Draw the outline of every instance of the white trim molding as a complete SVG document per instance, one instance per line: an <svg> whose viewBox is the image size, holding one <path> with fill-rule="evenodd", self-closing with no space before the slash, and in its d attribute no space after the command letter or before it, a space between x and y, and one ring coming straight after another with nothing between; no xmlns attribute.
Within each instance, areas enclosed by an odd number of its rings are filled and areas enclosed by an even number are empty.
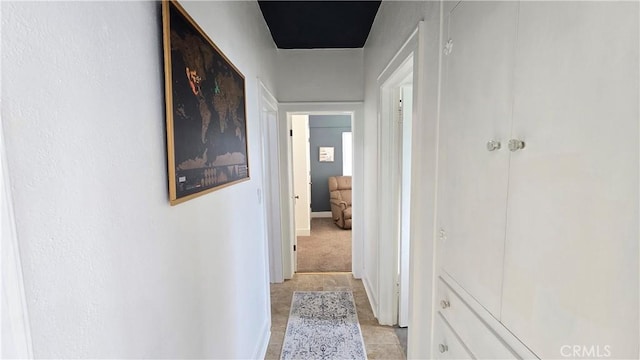
<svg viewBox="0 0 640 360"><path fill-rule="evenodd" d="M33 352L29 318L26 299L18 240L13 209L13 204L3 132L0 125L1 192L1 245L0 267L2 276L1 280L2 286L1 290L2 300L0 307L2 326L0 346L0 358L14 358L33 359Z"/></svg>
<svg viewBox="0 0 640 360"><path fill-rule="evenodd" d="M254 351L254 354L252 358L257 359L264 359L266 356L268 348L268 345L270 341L271 333L270 327L271 321L269 318L268 321L263 324L262 328L261 335Z"/></svg>
<svg viewBox="0 0 640 360"><path fill-rule="evenodd" d="M310 236L311 234L311 230L309 229L296 229L296 236Z"/></svg>
<svg viewBox="0 0 640 360"><path fill-rule="evenodd" d="M265 239L267 248L269 281L275 283L284 282L282 260L283 249L281 241L284 223L282 217L281 192L281 173L279 157L278 124L278 102L266 86L258 79L260 115L260 137L263 169L262 180L262 194L263 212L265 220ZM269 119L270 114L275 114L272 124Z"/></svg>
<svg viewBox="0 0 640 360"><path fill-rule="evenodd" d="M312 212L311 214L311 218L332 218L332 212L330 211L322 211L320 212Z"/></svg>
<svg viewBox="0 0 640 360"><path fill-rule="evenodd" d="M416 79L418 62L415 55L418 49L418 42L419 32L417 27L401 48L377 78L379 88L378 107L378 196L378 218L387 220L378 222L378 296L378 319L381 325L395 325L398 321L398 260L401 222L399 215L400 211L401 179L400 173L401 165L401 129L394 106L397 100L394 96L394 90L399 88L407 77L413 74L415 88L419 85ZM414 90L414 103L418 103L415 99L419 92ZM414 118L419 119L420 113L414 112Z"/></svg>

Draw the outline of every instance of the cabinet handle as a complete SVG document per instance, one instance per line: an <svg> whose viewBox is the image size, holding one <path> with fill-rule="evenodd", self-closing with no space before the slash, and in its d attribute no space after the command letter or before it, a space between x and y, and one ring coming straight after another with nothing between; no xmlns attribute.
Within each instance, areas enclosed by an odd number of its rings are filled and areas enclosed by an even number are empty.
<svg viewBox="0 0 640 360"><path fill-rule="evenodd" d="M444 344L439 344L439 349L440 353L444 353L448 351L448 346Z"/></svg>
<svg viewBox="0 0 640 360"><path fill-rule="evenodd" d="M514 152L525 148L525 142L521 140L517 139L510 139L508 145L510 151Z"/></svg>
<svg viewBox="0 0 640 360"><path fill-rule="evenodd" d="M493 140L489 140L486 145L487 150L489 151L493 151L498 150L501 148L501 144L500 141Z"/></svg>
<svg viewBox="0 0 640 360"><path fill-rule="evenodd" d="M440 303L442 309L445 309L450 307L450 302L447 300L442 300Z"/></svg>

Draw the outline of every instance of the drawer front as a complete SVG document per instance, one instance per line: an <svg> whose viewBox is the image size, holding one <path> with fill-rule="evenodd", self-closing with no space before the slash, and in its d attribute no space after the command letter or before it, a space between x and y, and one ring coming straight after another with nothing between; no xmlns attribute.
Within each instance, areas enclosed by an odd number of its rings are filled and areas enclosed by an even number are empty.
<svg viewBox="0 0 640 360"><path fill-rule="evenodd" d="M511 359L518 358L504 342L492 331L442 279L439 279L438 290L437 305L440 313L447 321L467 347L473 356L482 359Z"/></svg>
<svg viewBox="0 0 640 360"><path fill-rule="evenodd" d="M474 359L472 357L446 322L442 316L438 314L436 316L434 336L434 359Z"/></svg>

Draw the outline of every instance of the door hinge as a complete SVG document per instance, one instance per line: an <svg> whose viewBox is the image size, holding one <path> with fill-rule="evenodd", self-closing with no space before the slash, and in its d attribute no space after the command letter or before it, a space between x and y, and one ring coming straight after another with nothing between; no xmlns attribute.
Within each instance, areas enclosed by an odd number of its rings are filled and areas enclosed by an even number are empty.
<svg viewBox="0 0 640 360"><path fill-rule="evenodd" d="M293 245L293 251L294 251L298 250L296 249L296 245Z"/></svg>
<svg viewBox="0 0 640 360"><path fill-rule="evenodd" d="M293 136L293 131L294 130L290 129L290 136Z"/></svg>
<svg viewBox="0 0 640 360"><path fill-rule="evenodd" d="M398 119L398 123L403 123L403 106L401 98L399 101L398 110L399 115Z"/></svg>

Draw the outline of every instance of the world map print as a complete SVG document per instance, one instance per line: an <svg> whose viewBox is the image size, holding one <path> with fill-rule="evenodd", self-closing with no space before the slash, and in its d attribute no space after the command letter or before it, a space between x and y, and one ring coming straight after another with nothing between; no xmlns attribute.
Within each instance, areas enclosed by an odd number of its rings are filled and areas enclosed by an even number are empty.
<svg viewBox="0 0 640 360"><path fill-rule="evenodd" d="M173 156L173 167L170 171L170 176L174 181L176 199L240 180L248 178L245 100L244 78L210 41L206 36L202 34L182 9L172 2L169 5L170 36L171 112L168 130L173 135L173 149L169 149L169 156Z"/></svg>

